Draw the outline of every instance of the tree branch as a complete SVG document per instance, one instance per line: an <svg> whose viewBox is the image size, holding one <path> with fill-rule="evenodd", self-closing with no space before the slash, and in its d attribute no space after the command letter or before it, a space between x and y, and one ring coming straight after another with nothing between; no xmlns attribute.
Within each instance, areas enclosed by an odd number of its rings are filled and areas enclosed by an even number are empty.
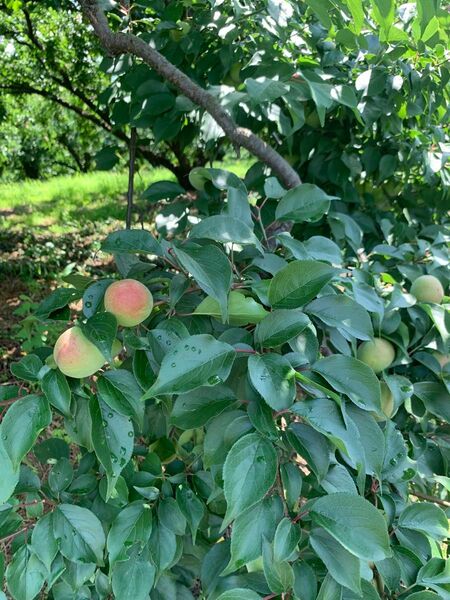
<svg viewBox="0 0 450 600"><path fill-rule="evenodd" d="M102 44L112 54L131 54L141 59L169 82L179 89L183 94L211 115L220 126L231 141L235 145L244 147L252 154L268 165L286 187L291 188L300 184L301 180L297 173L281 155L248 129L238 126L227 112L220 104L215 97L199 86L157 51L137 36L130 33L116 33L111 30L104 12L98 5L96 0L81 0L81 5L85 14Z"/></svg>
<svg viewBox="0 0 450 600"><path fill-rule="evenodd" d="M421 499L434 503L435 503L447 508L450 507L450 502L433 496L415 491L409 491L409 494Z"/></svg>
<svg viewBox="0 0 450 600"><path fill-rule="evenodd" d="M136 128L132 126L131 131L129 147L129 173L128 182L127 203L126 226L127 230L131 228L132 213L133 205L134 183L135 163L136 153L137 135Z"/></svg>
<svg viewBox="0 0 450 600"><path fill-rule="evenodd" d="M25 18L27 30L27 34L30 40L39 50L43 50L43 47L36 36L31 19L31 17L29 12L26 8L22 8Z"/></svg>

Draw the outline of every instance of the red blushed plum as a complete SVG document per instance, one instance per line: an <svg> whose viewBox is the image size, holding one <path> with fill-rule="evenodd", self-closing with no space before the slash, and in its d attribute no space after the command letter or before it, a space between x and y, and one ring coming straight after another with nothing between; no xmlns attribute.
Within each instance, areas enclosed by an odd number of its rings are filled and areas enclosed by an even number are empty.
<svg viewBox="0 0 450 600"><path fill-rule="evenodd" d="M113 283L107 288L104 299L105 309L116 317L118 324L127 327L132 327L139 324L149 317L153 308L153 298L151 292L141 282L131 279L125 279Z"/></svg>
<svg viewBox="0 0 450 600"><path fill-rule="evenodd" d="M53 355L56 364L62 373L73 378L82 378L87 377L93 374L101 368L105 362L105 358L97 347L87 339L79 327L75 326L62 333L55 345Z"/></svg>

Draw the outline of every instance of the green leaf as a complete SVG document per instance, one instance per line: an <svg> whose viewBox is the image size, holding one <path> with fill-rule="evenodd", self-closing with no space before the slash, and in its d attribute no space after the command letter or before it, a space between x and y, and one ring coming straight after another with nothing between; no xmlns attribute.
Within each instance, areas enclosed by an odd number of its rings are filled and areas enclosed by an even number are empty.
<svg viewBox="0 0 450 600"><path fill-rule="evenodd" d="M268 294L271 305L276 308L297 308L312 300L333 277L336 273L335 269L323 263L309 260L302 261L294 261L277 273L271 281Z"/></svg>
<svg viewBox="0 0 450 600"><path fill-rule="evenodd" d="M347 296L343 295L327 295L316 299L306 306L305 311L318 318L325 324L336 328L348 339L352 337L363 340L369 340L373 338L373 329L371 320L367 311L356 302Z"/></svg>
<svg viewBox="0 0 450 600"><path fill-rule="evenodd" d="M185 394L180 394L176 400L171 413L170 420L171 424L185 430L191 429L203 426L213 417L219 414L228 408L234 407L236 403L236 398L232 390L221 384L216 386L200 388Z"/></svg>
<svg viewBox="0 0 450 600"><path fill-rule="evenodd" d="M345 0L346 3L350 10L352 17L351 27L358 36L364 23L365 17L364 10L362 4L362 0Z"/></svg>
<svg viewBox="0 0 450 600"><path fill-rule="evenodd" d="M33 600L38 595L44 584L46 577L45 568L28 546L24 545L15 552L6 570L6 581L9 592L14 600Z"/></svg>
<svg viewBox="0 0 450 600"><path fill-rule="evenodd" d="M97 281L88 287L83 294L83 314L88 318L93 316L101 306L106 289L116 280L112 279L103 279L98 281Z"/></svg>
<svg viewBox="0 0 450 600"><path fill-rule="evenodd" d="M270 313L261 321L257 325L255 331L255 343L263 347L269 348L279 346L297 336L309 325L310 321L308 317L299 309L279 309Z"/></svg>
<svg viewBox="0 0 450 600"><path fill-rule="evenodd" d="M243 245L250 245L254 246L263 254L263 249L258 239L248 225L233 217L226 215L215 215L204 219L193 227L190 234L190 239L199 238L211 239L223 243L229 243L233 242Z"/></svg>
<svg viewBox="0 0 450 600"><path fill-rule="evenodd" d="M356 405L365 410L369 410L381 413L381 394L379 381L372 369L362 362L352 357L341 355L333 355L321 359L312 366L313 371L320 374L333 388L339 392L347 395Z"/></svg>
<svg viewBox="0 0 450 600"><path fill-rule="evenodd" d="M266 538L263 542L263 558L264 574L270 590L275 593L280 593L285 592L294 586L294 573L290 564L286 561L277 561L275 560L272 546Z"/></svg>
<svg viewBox="0 0 450 600"><path fill-rule="evenodd" d="M112 346L117 334L117 322L116 318L113 314L106 312L95 314L86 321L86 323L80 323L81 328L86 338L90 341L97 347L108 362L112 362Z"/></svg>
<svg viewBox="0 0 450 600"><path fill-rule="evenodd" d="M158 506L158 516L159 520L164 526L175 534L181 536L185 535L186 526L187 522L175 498L169 497L161 500Z"/></svg>
<svg viewBox="0 0 450 600"><path fill-rule="evenodd" d="M332 99L341 104L350 108L355 109L357 108L358 102L354 89L352 87L345 85L335 85L330 91L330 95Z"/></svg>
<svg viewBox="0 0 450 600"><path fill-rule="evenodd" d="M181 340L164 358L156 381L143 397L144 399L166 394L177 394L189 392L199 387L217 385L228 378L235 358L235 352L232 346L217 340L207 334L199 334Z"/></svg>
<svg viewBox="0 0 450 600"><path fill-rule="evenodd" d="M319 593L316 600L342 600L342 588L332 577L328 572L321 585Z"/></svg>
<svg viewBox="0 0 450 600"><path fill-rule="evenodd" d="M361 497L346 493L336 493L321 498L315 501L311 508L310 513L313 523L324 529L346 549L351 553L364 560L371 561L383 560L391 555L386 522L379 511L369 502Z"/></svg>
<svg viewBox="0 0 450 600"><path fill-rule="evenodd" d="M152 512L149 506L138 500L130 504L121 510L115 518L108 533L107 543L107 547L109 558L111 564L125 557L127 548L136 543L140 543L141 547L145 545L150 536L152 528Z"/></svg>
<svg viewBox="0 0 450 600"><path fill-rule="evenodd" d="M61 492L67 489L72 482L74 473L72 465L68 458L60 458L53 466L48 475L48 481L49 487L54 495L58 497Z"/></svg>
<svg viewBox="0 0 450 600"><path fill-rule="evenodd" d="M285 94L288 90L286 85L279 81L260 76L258 79L246 78L245 83L249 95L255 104L259 104L263 102L271 102Z"/></svg>
<svg viewBox="0 0 450 600"><path fill-rule="evenodd" d="M295 259L304 260L308 259L321 261L336 265L342 264L342 254L338 245L328 238L321 236L313 236L303 242L294 239L289 233L285 232L277 235L277 238L284 247L287 248Z"/></svg>
<svg viewBox="0 0 450 600"><path fill-rule="evenodd" d="M301 423L291 423L287 431L287 438L290 443L296 452L305 459L309 467L315 474L319 481L325 477L328 471L330 462L330 446L325 436L318 432L308 425Z"/></svg>
<svg viewBox="0 0 450 600"><path fill-rule="evenodd" d="M206 468L209 468L214 465L223 465L227 454L231 447L237 439L252 429L252 425L246 412L239 410L231 410L223 413L215 417L208 425L204 441L204 450L203 461Z"/></svg>
<svg viewBox="0 0 450 600"><path fill-rule="evenodd" d="M244 565L256 559L262 555L262 545L264 537L270 540L273 539L277 524L280 520L283 514L283 508L280 498L273 496L262 500L241 514L235 519L232 530L231 545L231 557L228 565L221 575L224 576L235 571Z"/></svg>
<svg viewBox="0 0 450 600"><path fill-rule="evenodd" d="M49 318L51 314L65 307L69 304L78 300L82 297L82 293L80 291L73 288L59 288L55 290L41 302L35 312L35 317L41 320L45 320Z"/></svg>
<svg viewBox="0 0 450 600"><path fill-rule="evenodd" d="M394 0L371 0L373 11L374 16L377 23L381 26L387 36L390 27L393 23L395 16L395 4Z"/></svg>
<svg viewBox="0 0 450 600"><path fill-rule="evenodd" d="M114 410L122 415L136 419L140 427L143 427L145 405L140 399L142 395L142 391L132 373L124 369L117 369L110 371L106 371L98 379L97 384L98 394L102 401Z"/></svg>
<svg viewBox="0 0 450 600"><path fill-rule="evenodd" d="M1 505L7 502L13 493L16 486L19 480L19 468L14 469L10 458L4 447L3 437L1 435L1 426L0 429L0 471L1 475L0 496L0 505Z"/></svg>
<svg viewBox="0 0 450 600"><path fill-rule="evenodd" d="M110 498L114 490L118 477L130 459L132 454L134 442L134 433L132 424L129 418L119 413L102 401L100 397L92 396L90 400L89 408L92 421L92 441L95 452L107 475L107 482L106 501Z"/></svg>
<svg viewBox="0 0 450 600"><path fill-rule="evenodd" d="M328 438L339 450L351 460L358 470L365 473L365 454L360 440L358 431L354 423L349 419L345 420L343 415L338 406L334 401L323 398L315 398L317 399L304 401L294 404L291 410L296 414L305 418L308 423L318 431Z"/></svg>
<svg viewBox="0 0 450 600"><path fill-rule="evenodd" d="M359 435L365 454L366 472L376 476L380 479L382 471L385 452L385 439L381 429L373 416L365 411L359 410L356 406L347 405L347 414L359 431Z"/></svg>
<svg viewBox="0 0 450 600"><path fill-rule="evenodd" d="M51 423L52 416L47 399L42 396L32 395L28 395L18 400L11 405L3 419L0 428L0 435L2 439L4 448L10 459L14 470L18 468L22 460L33 446L40 432Z"/></svg>
<svg viewBox="0 0 450 600"><path fill-rule="evenodd" d="M324 214L328 212L331 200L337 199L337 197L328 195L315 184L306 183L289 190L279 202L277 206L275 215L278 220L291 220L297 223L302 222L314 222L320 220Z"/></svg>
<svg viewBox="0 0 450 600"><path fill-rule="evenodd" d="M450 421L450 395L445 386L437 382L426 381L422 382L414 383L414 393L423 403L429 412L446 421Z"/></svg>
<svg viewBox="0 0 450 600"><path fill-rule="evenodd" d="M58 552L58 545L54 534L53 523L53 514L49 512L39 519L33 529L31 539L31 547L34 553L46 568L48 572L51 572L51 566Z"/></svg>
<svg viewBox="0 0 450 600"><path fill-rule="evenodd" d="M70 504L60 504L53 513L54 527L54 534L59 543L60 551L62 555L72 561L87 563L94 562L99 565L103 565L103 551L105 544L105 535L100 521L91 511L86 508Z"/></svg>
<svg viewBox="0 0 450 600"><path fill-rule="evenodd" d="M354 591L346 589L342 590L343 594L342 596L342 600L361 600L362 598L365 600L381 600L379 595L374 585L370 581L361 580L361 594Z"/></svg>
<svg viewBox="0 0 450 600"><path fill-rule="evenodd" d="M277 466L277 454L272 444L257 433L251 433L238 440L233 446L228 454L223 468L224 488L224 493L227 504L227 510L221 529L225 527L245 510L255 504L263 498L275 481ZM244 480L246 482L245 486L241 485Z"/></svg>
<svg viewBox="0 0 450 600"><path fill-rule="evenodd" d="M408 600L436 600L440 597L436 593L428 591L421 591L408 596Z"/></svg>
<svg viewBox="0 0 450 600"><path fill-rule="evenodd" d="M167 569L178 560L177 551L177 540L176 536L159 522L155 521L153 527L149 543L149 547L152 559L160 572Z"/></svg>
<svg viewBox="0 0 450 600"><path fill-rule="evenodd" d="M317 590L317 579L314 570L305 562L296 561L293 565L294 575L295 579L293 589L296 596L302 600L316 600Z"/></svg>
<svg viewBox="0 0 450 600"><path fill-rule="evenodd" d="M258 323L268 315L267 311L251 297L236 291L230 291L228 299L228 321L230 325L242 326L251 323ZM222 312L219 303L213 298L208 296L197 306L194 312L195 314L212 316L217 319L221 319Z"/></svg>
<svg viewBox="0 0 450 600"><path fill-rule="evenodd" d="M325 531L320 529L312 529L309 540L313 549L325 565L334 580L343 586L361 594L361 586L360 563L359 559L343 548L341 544Z"/></svg>
<svg viewBox="0 0 450 600"><path fill-rule="evenodd" d="M294 402L296 395L295 371L286 358L278 354L251 355L248 360L248 370L251 383L256 390L263 398L268 405L275 410L282 410L290 407Z"/></svg>
<svg viewBox="0 0 450 600"><path fill-rule="evenodd" d="M128 560L119 562L115 564L112 574L112 587L116 600L127 600L132 598L134 600L147 600L155 579L156 571L155 566L141 557L135 552Z"/></svg>
<svg viewBox="0 0 450 600"><path fill-rule="evenodd" d="M255 592L247 588L234 588L236 589L226 591L219 596L216 600L261 600L262 597Z"/></svg>
<svg viewBox="0 0 450 600"><path fill-rule="evenodd" d="M448 520L444 511L439 507L432 503L419 502L406 507L401 514L398 523L399 527L421 532L437 540L445 539L449 534Z"/></svg>
<svg viewBox="0 0 450 600"><path fill-rule="evenodd" d="M290 518L284 517L279 523L276 530L273 543L274 561L279 562L289 559L296 549L300 541L301 533L299 526L292 522Z"/></svg>
<svg viewBox="0 0 450 600"><path fill-rule="evenodd" d="M281 466L280 473L285 496L286 502L290 510L293 510L298 503L303 485L302 473L296 464L291 463L286 463Z"/></svg>
<svg viewBox="0 0 450 600"><path fill-rule="evenodd" d="M342 464L336 464L331 466L325 477L320 482L322 488L329 494L340 492L345 492L357 495L358 492L354 480L347 469Z"/></svg>
<svg viewBox="0 0 450 600"><path fill-rule="evenodd" d="M176 499L182 513L186 519L192 534L193 543L195 544L196 536L198 528L205 514L205 507L203 503L195 493L188 486L184 485L177 488Z"/></svg>
<svg viewBox="0 0 450 600"><path fill-rule="evenodd" d="M175 255L183 268L190 273L203 291L216 300L219 304L223 321L228 321L228 294L230 290L232 281L232 272L230 262L221 250L217 246L211 245L201 247L185 249L174 248Z"/></svg>
<svg viewBox="0 0 450 600"><path fill-rule="evenodd" d="M36 354L30 354L23 357L20 361L12 363L10 368L12 374L15 378L20 379L27 381L34 382L39 380L39 374L42 368L43 364L41 360Z"/></svg>
<svg viewBox="0 0 450 600"><path fill-rule="evenodd" d="M158 181L150 185L142 194L142 198L151 202L157 202L163 200L171 200L182 194L186 193L185 189L176 182L161 180L163 181Z"/></svg>
<svg viewBox="0 0 450 600"><path fill-rule="evenodd" d="M71 416L70 408L71 400L71 391L66 378L61 371L54 369L50 369L43 377L41 381L41 388L50 404L55 408L61 412L64 416L69 417Z"/></svg>
<svg viewBox="0 0 450 600"><path fill-rule="evenodd" d="M127 229L112 232L106 238L101 247L104 252L117 253L137 253L162 255L162 252L159 243L150 232L142 229Z"/></svg>

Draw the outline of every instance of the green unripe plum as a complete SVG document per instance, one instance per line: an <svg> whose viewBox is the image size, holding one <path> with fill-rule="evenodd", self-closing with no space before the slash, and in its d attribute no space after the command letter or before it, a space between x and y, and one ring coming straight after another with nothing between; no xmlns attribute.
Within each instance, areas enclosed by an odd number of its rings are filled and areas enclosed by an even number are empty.
<svg viewBox="0 0 450 600"><path fill-rule="evenodd" d="M372 368L375 373L378 373L389 367L392 363L395 357L395 350L392 344L388 341L381 338L374 338L374 340L364 342L359 346L357 355L358 359Z"/></svg>
<svg viewBox="0 0 450 600"><path fill-rule="evenodd" d="M118 324L127 327L133 327L143 322L150 315L153 308L153 298L151 293L146 286L138 281L131 279L126 279L112 283L106 290L104 300L105 309L116 317Z"/></svg>
<svg viewBox="0 0 450 600"><path fill-rule="evenodd" d="M394 412L394 397L389 387L385 382L381 381L380 383L381 399L381 406L382 412L384 416L374 412L369 413L379 422L384 422L387 418L391 418Z"/></svg>
<svg viewBox="0 0 450 600"><path fill-rule="evenodd" d="M263 560L262 556L261 556L251 561L246 564L247 571L250 573L263 571Z"/></svg>
<svg viewBox="0 0 450 600"><path fill-rule="evenodd" d="M122 349L122 344L120 340L116 338L114 341L113 341L111 353L112 351L112 356L115 357L120 354L120 353Z"/></svg>
<svg viewBox="0 0 450 600"><path fill-rule="evenodd" d="M444 295L444 290L440 281L432 275L423 275L416 278L412 284L410 292L420 302L441 304Z"/></svg>
<svg viewBox="0 0 450 600"><path fill-rule="evenodd" d="M445 355L439 352L435 351L433 354L434 358L438 361L442 369L446 364L450 363L450 355L446 354Z"/></svg>
<svg viewBox="0 0 450 600"><path fill-rule="evenodd" d="M181 41L189 32L192 26L188 23L183 21L177 21L177 29L170 30L169 35L172 40L177 43Z"/></svg>
<svg viewBox="0 0 450 600"><path fill-rule="evenodd" d="M62 373L70 377L79 379L92 375L100 369L105 362L105 358L97 347L85 337L80 327L74 326L63 333L58 339L55 345L53 355L56 364Z"/></svg>
<svg viewBox="0 0 450 600"><path fill-rule="evenodd" d="M393 415L394 409L394 397L388 385L384 382L380 382L381 394L381 405L383 413L389 418Z"/></svg>

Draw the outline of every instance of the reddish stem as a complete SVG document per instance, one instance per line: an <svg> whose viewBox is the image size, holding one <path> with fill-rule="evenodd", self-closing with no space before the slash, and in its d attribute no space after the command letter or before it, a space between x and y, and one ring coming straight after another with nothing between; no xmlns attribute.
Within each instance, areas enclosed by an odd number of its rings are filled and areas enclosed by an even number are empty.
<svg viewBox="0 0 450 600"><path fill-rule="evenodd" d="M294 518L292 520L293 523L297 523L302 517L306 516L309 512L309 510L307 510L300 513Z"/></svg>

